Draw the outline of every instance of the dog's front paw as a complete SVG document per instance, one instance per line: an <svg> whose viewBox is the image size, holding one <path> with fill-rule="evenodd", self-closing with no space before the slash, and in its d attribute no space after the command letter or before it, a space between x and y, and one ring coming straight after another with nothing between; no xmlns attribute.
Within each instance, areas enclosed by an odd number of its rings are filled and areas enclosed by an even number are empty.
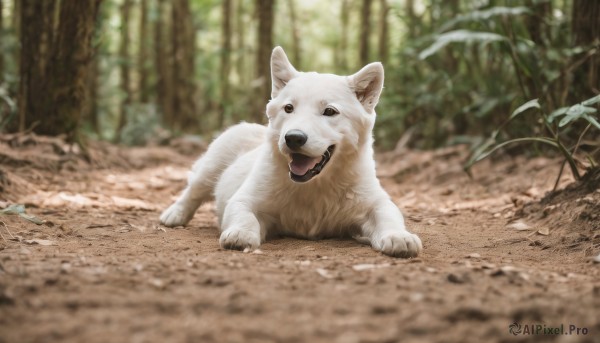
<svg viewBox="0 0 600 343"><path fill-rule="evenodd" d="M162 213L160 217L160 221L164 226L171 227L182 226L186 224L190 221L194 214L194 212L189 210L183 205L176 202L173 204Z"/></svg>
<svg viewBox="0 0 600 343"><path fill-rule="evenodd" d="M259 248L261 241L260 234L251 230L243 229L229 229L221 233L220 240L220 244L223 249L243 250L247 248L254 249Z"/></svg>
<svg viewBox="0 0 600 343"><path fill-rule="evenodd" d="M417 235L404 231L400 231L398 232L390 232L385 234L375 241L373 243L373 248L389 256L406 258L415 257L419 254L422 249L422 243L420 239Z"/></svg>

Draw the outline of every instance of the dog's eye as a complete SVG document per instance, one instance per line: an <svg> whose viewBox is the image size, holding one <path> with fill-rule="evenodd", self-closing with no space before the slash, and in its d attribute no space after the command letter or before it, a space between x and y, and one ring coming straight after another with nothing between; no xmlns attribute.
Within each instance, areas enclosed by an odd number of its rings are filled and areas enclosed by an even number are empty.
<svg viewBox="0 0 600 343"><path fill-rule="evenodd" d="M339 113L336 109L329 107L324 110L323 115L327 116L331 116L335 115Z"/></svg>
<svg viewBox="0 0 600 343"><path fill-rule="evenodd" d="M292 113L294 109L293 105L289 104L288 104L284 106L284 111L287 113Z"/></svg>

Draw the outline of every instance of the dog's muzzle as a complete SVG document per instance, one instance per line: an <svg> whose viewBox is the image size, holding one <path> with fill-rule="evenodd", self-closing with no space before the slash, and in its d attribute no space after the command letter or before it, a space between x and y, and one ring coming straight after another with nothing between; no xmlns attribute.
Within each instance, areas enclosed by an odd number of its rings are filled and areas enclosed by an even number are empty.
<svg viewBox="0 0 600 343"><path fill-rule="evenodd" d="M290 178L295 182L302 183L311 180L312 178L320 173L331 158L335 149L335 145L330 145L327 149L320 157L312 157L298 153L291 153L290 156L292 160L289 164Z"/></svg>

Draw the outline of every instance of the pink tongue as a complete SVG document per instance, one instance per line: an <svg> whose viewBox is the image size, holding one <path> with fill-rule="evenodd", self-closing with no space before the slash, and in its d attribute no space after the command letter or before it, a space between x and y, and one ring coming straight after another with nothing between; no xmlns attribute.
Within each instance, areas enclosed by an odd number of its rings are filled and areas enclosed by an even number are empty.
<svg viewBox="0 0 600 343"><path fill-rule="evenodd" d="M292 154L292 160L289 165L291 172L296 175L301 176L305 175L309 170L315 167L315 165L319 163L320 158L314 158L304 155L294 153L296 154Z"/></svg>

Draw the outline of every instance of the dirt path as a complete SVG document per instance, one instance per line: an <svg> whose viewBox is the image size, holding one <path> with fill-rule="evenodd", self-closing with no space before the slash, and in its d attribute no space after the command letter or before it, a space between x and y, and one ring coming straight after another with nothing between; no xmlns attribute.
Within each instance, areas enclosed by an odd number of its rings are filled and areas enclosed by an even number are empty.
<svg viewBox="0 0 600 343"><path fill-rule="evenodd" d="M379 172L385 186L406 215L408 226L422 237L425 248L421 257L409 260L389 258L351 240L307 241L288 238L270 241L253 253L220 250L212 203L202 207L188 227L169 229L158 226L157 216L184 185L187 169L194 159L181 156L135 169L64 170L60 173L36 170L30 165L10 169L12 191L0 196L0 207L5 207L9 201L29 204L28 213L47 221L40 226L13 215L0 216L0 342L455 342L511 342L515 341L600 342L600 265L589 260L598 253L598 228L578 229L576 224L559 229L547 222L526 222L507 228L507 222L523 203L539 200L553 184L560 162L542 159L501 161L476 167L473 181L461 171L462 152L450 149L434 152L381 155ZM580 329L579 335L527 335L528 325L540 325L549 328L563 326L566 333L572 324ZM508 332L510 323L521 324L521 334L515 336ZM598 201L600 195L597 191L587 200ZM560 185L571 182L566 175Z"/></svg>

